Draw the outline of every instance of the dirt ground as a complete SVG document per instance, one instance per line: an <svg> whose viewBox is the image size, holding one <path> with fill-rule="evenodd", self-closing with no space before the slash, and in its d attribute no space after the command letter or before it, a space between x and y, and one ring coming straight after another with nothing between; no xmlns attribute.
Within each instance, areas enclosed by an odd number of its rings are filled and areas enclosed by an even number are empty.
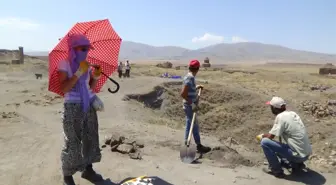
<svg viewBox="0 0 336 185"><path fill-rule="evenodd" d="M179 150L183 137L183 114L180 100L177 95L181 85L180 80L170 80L156 77L164 72L179 75L185 74L184 70L163 69L152 66L133 66L130 79L117 79L122 87L117 94L111 94L106 91L108 87L113 88L112 84L107 84L99 95L105 104L105 112L99 113L101 145L110 134L121 134L143 142L145 146L142 150L142 160L134 160L123 154L113 152L107 147L102 149L102 162L93 166L107 179L101 184L112 185L117 184L125 178L143 175L155 176L161 179L160 185L219 184L256 184L260 185L279 184L336 184L335 165L336 118L331 113L332 106L324 108L328 98L336 98L335 92L331 89L322 92L309 90L311 86L321 85L333 87L336 80L330 77L321 77L314 74L317 70L312 67L282 66L233 66L222 71L201 71L198 76L199 82L205 85L199 116L203 143L217 149L199 159L199 163L187 165L179 160ZM18 185L45 184L52 185L61 184L60 153L63 142L61 125L62 99L54 94L48 92L47 66L39 62L22 66L0 66L1 99L0 104L0 182L7 185ZM289 176L285 179L277 179L261 172L264 160L260 148L254 139L257 134L268 131L272 125L273 117L263 103L273 95L278 95L288 100L289 108L300 113L308 129L315 153L308 163L312 171L298 176ZM92 184L75 174L75 181L81 185ZM42 71L44 78L37 80L34 76L35 71ZM315 111L315 102L320 104Z"/></svg>

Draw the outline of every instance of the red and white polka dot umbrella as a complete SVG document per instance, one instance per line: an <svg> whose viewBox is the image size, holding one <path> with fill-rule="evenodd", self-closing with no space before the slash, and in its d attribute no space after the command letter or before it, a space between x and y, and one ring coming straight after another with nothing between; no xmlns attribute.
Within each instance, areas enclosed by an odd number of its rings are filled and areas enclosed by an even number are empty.
<svg viewBox="0 0 336 185"><path fill-rule="evenodd" d="M108 19L101 20L86 22L80 22L74 25L65 37L61 38L60 41L53 50L49 53L49 85L48 90L52 92L56 93L62 96L64 95L60 89L60 84L57 71L58 63L63 60L66 60L68 56L68 47L67 43L68 35L75 34L83 34L87 36L91 43L94 49L89 51L88 58L88 62L91 64L97 64L101 66L103 73L107 76L102 76L99 80L95 89L94 88L94 92L98 93L110 75L117 69L119 52L122 39L119 36L114 30Z"/></svg>

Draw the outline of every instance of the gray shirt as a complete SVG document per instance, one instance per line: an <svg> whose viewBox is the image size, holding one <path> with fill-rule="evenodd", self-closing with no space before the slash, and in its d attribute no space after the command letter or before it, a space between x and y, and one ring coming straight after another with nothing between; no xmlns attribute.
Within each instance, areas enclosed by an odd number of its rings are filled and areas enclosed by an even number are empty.
<svg viewBox="0 0 336 185"><path fill-rule="evenodd" d="M197 97L196 86L195 82L195 78L190 71L186 76L184 76L183 80L183 84L184 86L188 86L188 100L190 100L194 103L196 101ZM185 99L183 99L183 102L184 104L187 103Z"/></svg>
<svg viewBox="0 0 336 185"><path fill-rule="evenodd" d="M269 133L279 137L282 137L286 143L287 143L294 153L293 152L294 156L302 157L302 158L312 154L312 150L306 129L299 115L292 111L284 111L276 116L273 127Z"/></svg>

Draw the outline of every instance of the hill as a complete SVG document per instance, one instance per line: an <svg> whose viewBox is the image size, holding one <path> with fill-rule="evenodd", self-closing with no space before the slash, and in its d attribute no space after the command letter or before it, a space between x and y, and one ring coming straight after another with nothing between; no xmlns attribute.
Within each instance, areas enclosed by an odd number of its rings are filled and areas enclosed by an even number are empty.
<svg viewBox="0 0 336 185"><path fill-rule="evenodd" d="M275 45L252 42L238 43L230 44L224 43L210 46L194 50L173 46L164 46L160 47L139 43L127 41L122 42L119 59L123 60L127 59L132 60L188 60L193 58L202 59L206 57L209 57L213 63L242 62L256 61L263 62L281 62L314 63L324 63L328 62L332 63L336 62L336 54L328 54L312 52L297 50L281 46ZM35 52L31 53L27 53L28 55L39 56L47 56L48 52Z"/></svg>

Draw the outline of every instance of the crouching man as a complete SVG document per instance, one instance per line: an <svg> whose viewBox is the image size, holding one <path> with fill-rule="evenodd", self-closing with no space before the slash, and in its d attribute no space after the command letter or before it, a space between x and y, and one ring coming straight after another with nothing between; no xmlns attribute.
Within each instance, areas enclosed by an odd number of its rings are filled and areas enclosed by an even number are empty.
<svg viewBox="0 0 336 185"><path fill-rule="evenodd" d="M268 161L269 165L269 169L263 169L264 172L274 175L276 177L280 178L284 176L284 174L281 163L285 158L289 163L290 167L294 170L304 166L303 162L307 160L310 155L312 154L312 150L306 129L299 115L292 111L287 111L285 102L282 98L278 97L273 97L270 101L265 104L271 105L270 106L272 113L276 116L273 127L267 134L262 134L256 137L261 141L261 146ZM278 142L273 140L276 135L280 138L280 142ZM281 143L282 138L286 144Z"/></svg>

